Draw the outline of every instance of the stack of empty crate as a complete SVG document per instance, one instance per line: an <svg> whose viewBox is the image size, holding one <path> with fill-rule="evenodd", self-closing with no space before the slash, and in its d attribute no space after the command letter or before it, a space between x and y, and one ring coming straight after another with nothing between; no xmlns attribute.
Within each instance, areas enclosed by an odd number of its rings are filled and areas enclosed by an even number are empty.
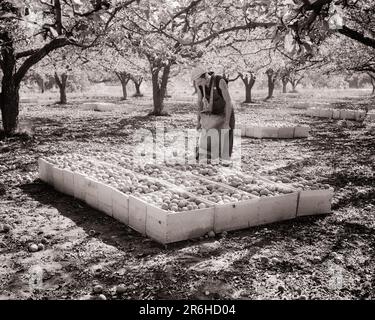
<svg viewBox="0 0 375 320"><path fill-rule="evenodd" d="M360 121L364 120L366 116L366 112L361 110L352 110L328 109L312 108L307 111L307 115L313 117L325 118L341 120L347 120Z"/></svg>
<svg viewBox="0 0 375 320"><path fill-rule="evenodd" d="M258 138L285 139L304 138L308 138L310 128L307 126L284 126L280 127L264 126L252 126L238 124L236 128L239 129L237 133L244 137Z"/></svg>

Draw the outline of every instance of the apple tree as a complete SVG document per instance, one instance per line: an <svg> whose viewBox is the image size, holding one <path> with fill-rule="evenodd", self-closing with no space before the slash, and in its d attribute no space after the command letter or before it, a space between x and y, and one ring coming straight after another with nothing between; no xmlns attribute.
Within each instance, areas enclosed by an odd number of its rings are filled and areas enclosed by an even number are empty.
<svg viewBox="0 0 375 320"><path fill-rule="evenodd" d="M3 128L6 135L14 134L17 128L19 109L19 91L22 80L31 67L35 65L53 51L66 46L73 45L87 48L95 45L98 41L111 27L114 17L137 0L117 1L100 0L90 1L73 0L69 1L55 0L48 1L38 0L0 0L0 66L4 76L2 77L0 103L2 116Z"/></svg>

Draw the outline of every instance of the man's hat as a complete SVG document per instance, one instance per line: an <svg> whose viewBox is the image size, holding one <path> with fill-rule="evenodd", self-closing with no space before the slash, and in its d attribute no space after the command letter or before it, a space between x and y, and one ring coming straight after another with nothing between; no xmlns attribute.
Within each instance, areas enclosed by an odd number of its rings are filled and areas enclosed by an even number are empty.
<svg viewBox="0 0 375 320"><path fill-rule="evenodd" d="M207 69L206 71L205 69L201 67L197 67L194 69L193 70L191 74L191 80L192 82L196 80L203 74L207 73Z"/></svg>

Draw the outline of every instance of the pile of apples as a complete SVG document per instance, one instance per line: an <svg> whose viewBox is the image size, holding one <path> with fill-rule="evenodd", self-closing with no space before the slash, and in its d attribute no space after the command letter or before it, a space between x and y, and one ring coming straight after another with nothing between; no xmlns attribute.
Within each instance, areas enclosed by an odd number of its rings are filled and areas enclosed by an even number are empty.
<svg viewBox="0 0 375 320"><path fill-rule="evenodd" d="M207 204L195 197L186 193L176 191L164 190L164 191L146 195L142 195L140 198L164 210L174 212L181 212L194 210L203 209L210 207L211 206Z"/></svg>
<svg viewBox="0 0 375 320"><path fill-rule="evenodd" d="M213 183L205 182L201 181L199 185L189 188L188 191L193 193L205 199L218 204L222 204L235 202L247 200L254 198L252 195L239 191L230 189L220 185Z"/></svg>
<svg viewBox="0 0 375 320"><path fill-rule="evenodd" d="M217 166L210 164L203 163L201 164L177 164L173 165L173 168L177 170L189 172L196 175L208 176L210 177L214 176L218 174L218 166Z"/></svg>
<svg viewBox="0 0 375 320"><path fill-rule="evenodd" d="M118 165L127 168L131 168L133 163L132 159L128 156L122 153L108 152L101 151L103 152L99 152L95 153L94 157L99 160L105 162Z"/></svg>
<svg viewBox="0 0 375 320"><path fill-rule="evenodd" d="M307 177L305 178L288 173L284 173L283 172L282 177L273 175L269 176L267 176L267 179L277 183L282 183L292 187L298 190L298 191L311 190L326 190L331 188L330 184L325 184L318 181L315 178L311 177L312 178Z"/></svg>
<svg viewBox="0 0 375 320"><path fill-rule="evenodd" d="M132 194L136 197L141 195L167 189L165 188L167 187L160 182L152 179L148 179L137 174L117 166L113 166L93 160L77 155L73 155L69 157L58 157L52 160L48 159L48 161L52 162L60 168L86 175L91 178L115 188L126 194Z"/></svg>
<svg viewBox="0 0 375 320"><path fill-rule="evenodd" d="M279 186L268 183L255 177L249 176L244 175L240 173L231 173L233 174L215 176L213 179L215 181L227 184L233 187L249 193L252 195L261 197L270 196L276 196L281 194L285 194L293 192L293 190L289 188L283 186Z"/></svg>

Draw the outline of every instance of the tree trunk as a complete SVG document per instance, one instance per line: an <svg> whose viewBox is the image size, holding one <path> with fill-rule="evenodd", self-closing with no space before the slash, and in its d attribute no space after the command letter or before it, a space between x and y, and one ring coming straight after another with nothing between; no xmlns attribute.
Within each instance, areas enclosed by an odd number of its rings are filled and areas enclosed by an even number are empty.
<svg viewBox="0 0 375 320"><path fill-rule="evenodd" d="M297 92L296 88L298 83L295 81L293 81L291 82L292 86L292 92L295 93Z"/></svg>
<svg viewBox="0 0 375 320"><path fill-rule="evenodd" d="M143 80L142 79L138 80L133 79L134 84L136 92L135 93L133 96L136 97L142 97L143 95L140 90L140 86L141 86Z"/></svg>
<svg viewBox="0 0 375 320"><path fill-rule="evenodd" d="M2 59L1 63L1 67L3 71L2 90L0 102L0 106L2 115L2 119L5 135L11 135L16 132L18 123L19 107L19 93L20 83L30 68L41 60L52 51L70 44L70 41L66 38L55 38L34 53L30 55L20 52L16 56L13 45L13 40L5 27L5 30L0 32L0 37L2 44L0 47ZM23 63L16 69L16 59L19 59L23 57L27 57Z"/></svg>
<svg viewBox="0 0 375 320"><path fill-rule="evenodd" d="M239 76L243 82L245 87L245 99L244 103L252 103L252 89L255 83L256 78L251 72L250 77L247 74L245 77L241 74L239 74Z"/></svg>
<svg viewBox="0 0 375 320"><path fill-rule="evenodd" d="M127 82L125 81L121 81L123 96L121 100L127 100Z"/></svg>
<svg viewBox="0 0 375 320"><path fill-rule="evenodd" d="M36 82L42 94L43 93L45 92L45 82L42 76L38 75L34 76L36 77Z"/></svg>
<svg viewBox="0 0 375 320"><path fill-rule="evenodd" d="M122 96L121 100L127 100L127 85L131 77L127 72L115 72L120 81L122 87L123 97Z"/></svg>
<svg viewBox="0 0 375 320"><path fill-rule="evenodd" d="M13 77L9 78L4 75L2 82L2 89L0 101L2 117L3 127L5 135L7 136L11 135L15 133L18 125L19 105L19 86L14 81Z"/></svg>
<svg viewBox="0 0 375 320"><path fill-rule="evenodd" d="M268 95L265 100L271 99L273 96L274 89L275 85L276 78L277 78L275 73L272 69L268 69L266 73L267 74L268 82Z"/></svg>
<svg viewBox="0 0 375 320"><path fill-rule="evenodd" d="M282 79L282 91L283 93L287 93L287 88L288 80L284 79Z"/></svg>
<svg viewBox="0 0 375 320"><path fill-rule="evenodd" d="M67 79L68 77L66 73L63 73L61 76L61 80L59 77L57 73L55 71L55 80L59 88L60 96L59 104L66 104L67 102L66 87L67 83Z"/></svg>
<svg viewBox="0 0 375 320"><path fill-rule="evenodd" d="M9 43L1 47L1 54L3 58L2 65L1 65L3 73L0 100L0 105L2 116L2 120L4 132L6 136L12 135L16 132L18 124L19 106L19 96L20 82L15 79L16 64L15 51L14 53L13 42L5 35L4 40L8 39Z"/></svg>
<svg viewBox="0 0 375 320"><path fill-rule="evenodd" d="M269 81L268 94L267 99L269 99L273 98L274 86L274 81Z"/></svg>
<svg viewBox="0 0 375 320"><path fill-rule="evenodd" d="M163 110L164 108L164 100L166 92L168 80L170 72L170 65L167 65L163 67L157 66L152 67L152 74L153 96L153 103L154 107L150 115L160 116L167 115ZM162 70L162 74L161 81L159 81L159 75Z"/></svg>
<svg viewBox="0 0 375 320"><path fill-rule="evenodd" d="M368 73L369 77L370 77L370 81L372 86L372 91L371 95L375 95L375 75L373 75L370 73Z"/></svg>

